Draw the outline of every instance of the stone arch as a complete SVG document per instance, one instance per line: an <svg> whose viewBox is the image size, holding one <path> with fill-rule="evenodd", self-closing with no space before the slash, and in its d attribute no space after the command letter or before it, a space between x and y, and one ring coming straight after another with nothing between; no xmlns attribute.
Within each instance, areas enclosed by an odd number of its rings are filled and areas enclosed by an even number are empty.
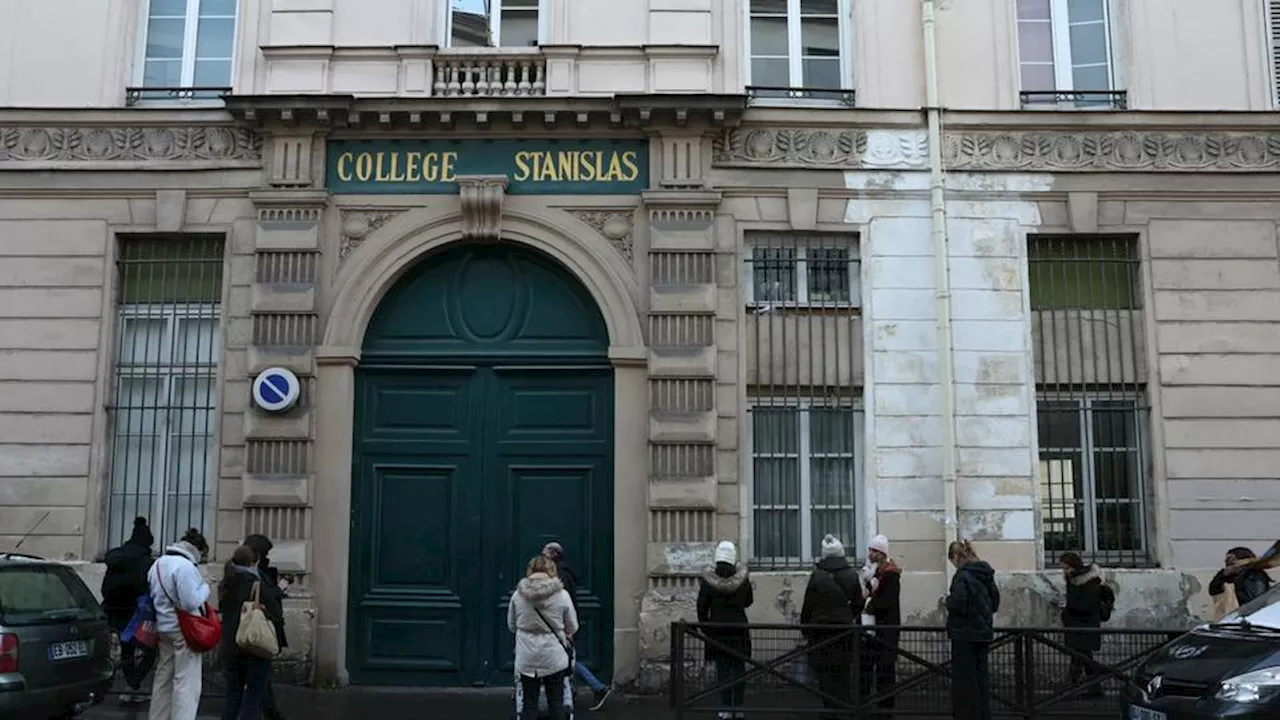
<svg viewBox="0 0 1280 720"><path fill-rule="evenodd" d="M617 359L642 360L644 343L636 299L639 292L634 274L620 255L588 225L560 211L524 207L510 199L502 214L502 239L531 247L556 260L582 283L591 294L604 317L610 340L610 357ZM388 290L422 256L463 239L460 213L441 213L437 208L419 208L405 213L374 232L347 258L335 279L322 345L325 355L340 348L357 353L375 308Z"/></svg>

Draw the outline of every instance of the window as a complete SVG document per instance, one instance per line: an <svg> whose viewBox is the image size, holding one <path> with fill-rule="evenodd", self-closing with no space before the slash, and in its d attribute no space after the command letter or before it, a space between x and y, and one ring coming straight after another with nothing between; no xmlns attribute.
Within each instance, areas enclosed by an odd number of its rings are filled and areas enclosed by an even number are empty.
<svg viewBox="0 0 1280 720"><path fill-rule="evenodd" d="M70 567L43 564L16 565L0 569L0 623L7 625L37 624L56 618L60 620L68 617L80 620L92 619L101 615L100 607L92 593Z"/></svg>
<svg viewBox="0 0 1280 720"><path fill-rule="evenodd" d="M1065 103L1081 107L1123 105L1123 94L1115 94L1115 71L1110 0L1017 0L1017 14L1021 80L1023 102L1028 105L1045 104L1056 106Z"/></svg>
<svg viewBox="0 0 1280 720"><path fill-rule="evenodd" d="M1095 396L1040 394L1038 405L1039 468L1038 475L1043 512L1046 551L1054 563L1061 552L1072 551L1116 563L1143 555L1145 534L1146 441L1147 411L1141 398L1105 393Z"/></svg>
<svg viewBox="0 0 1280 720"><path fill-rule="evenodd" d="M1133 237L1117 236L1032 236L1028 238L1029 281L1036 374L1039 457L1038 478L1047 563L1056 563L1061 552L1072 551L1113 565L1141 565L1149 562L1147 505L1149 412L1146 400L1146 364L1137 242Z"/></svg>
<svg viewBox="0 0 1280 720"><path fill-rule="evenodd" d="M110 409L114 440L112 457L108 542L112 547L128 538L134 517L147 517L158 538L175 537L190 526L209 531L213 522L214 434L216 425L217 365L220 354L220 301L222 289L223 243L221 237L124 238L120 246L116 377L114 402Z"/></svg>
<svg viewBox="0 0 1280 720"><path fill-rule="evenodd" d="M1268 25L1268 46L1270 51L1272 88L1274 93L1273 98L1276 107L1280 109L1280 0L1268 0L1266 10Z"/></svg>
<svg viewBox="0 0 1280 720"><path fill-rule="evenodd" d="M175 99L210 99L226 92L231 87L235 40L237 0L145 0L146 23L142 38L142 60L136 83L142 87L131 89L131 101L164 97Z"/></svg>
<svg viewBox="0 0 1280 720"><path fill-rule="evenodd" d="M757 398L750 410L752 513L752 558L759 562L787 565L806 563L817 557L823 535L833 533L851 547L856 540L856 494L858 485L861 436L861 411L850 405L819 404L805 400Z"/></svg>
<svg viewBox="0 0 1280 720"><path fill-rule="evenodd" d="M748 304L758 306L860 307L860 277L856 243L839 236L819 235L753 235L749 239L747 263L748 275L746 282Z"/></svg>
<svg viewBox="0 0 1280 720"><path fill-rule="evenodd" d="M840 99L848 102L853 79L848 22L850 16L848 0L747 0L746 54L749 59L747 85L756 97L806 97Z"/></svg>
<svg viewBox="0 0 1280 720"><path fill-rule="evenodd" d="M540 0L450 0L447 20L448 32L447 36L449 47L505 47L514 48L539 46L542 35Z"/></svg>

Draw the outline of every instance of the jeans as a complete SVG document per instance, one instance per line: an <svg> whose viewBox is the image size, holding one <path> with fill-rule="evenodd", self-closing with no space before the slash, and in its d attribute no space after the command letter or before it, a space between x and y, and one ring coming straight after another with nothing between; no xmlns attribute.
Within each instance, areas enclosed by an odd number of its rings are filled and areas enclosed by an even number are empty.
<svg viewBox="0 0 1280 720"><path fill-rule="evenodd" d="M135 692L140 690L142 682L155 665L157 657L157 648L144 646L134 641L125 642L121 641L120 645L121 661L121 671L128 687Z"/></svg>
<svg viewBox="0 0 1280 720"><path fill-rule="evenodd" d="M720 658L715 660L715 665L717 684L724 685L734 678L742 676L745 670L745 662L739 658ZM721 704L727 708L741 707L744 703L745 689L745 682L740 681L722 688L720 692Z"/></svg>
<svg viewBox="0 0 1280 720"><path fill-rule="evenodd" d="M573 702L571 683L569 677L568 669L545 677L517 676L516 693L516 707L520 720L538 720L538 701L541 694L545 689L550 720L566 720L569 716L567 709Z"/></svg>
<svg viewBox="0 0 1280 720"><path fill-rule="evenodd" d="M238 654L227 660L228 665L225 671L227 689L222 720L260 720L269 686L271 667L271 660Z"/></svg>
<svg viewBox="0 0 1280 720"><path fill-rule="evenodd" d="M989 652L989 643L957 640L951 641L953 717L957 720L991 720L992 716L990 693Z"/></svg>
<svg viewBox="0 0 1280 720"><path fill-rule="evenodd" d="M594 675L588 668L576 659L574 662L574 674L584 682L594 692L603 692L607 687L599 680Z"/></svg>
<svg viewBox="0 0 1280 720"><path fill-rule="evenodd" d="M202 688L202 667L201 656L188 648L180 632L160 634L157 661L149 711L149 720L196 720Z"/></svg>

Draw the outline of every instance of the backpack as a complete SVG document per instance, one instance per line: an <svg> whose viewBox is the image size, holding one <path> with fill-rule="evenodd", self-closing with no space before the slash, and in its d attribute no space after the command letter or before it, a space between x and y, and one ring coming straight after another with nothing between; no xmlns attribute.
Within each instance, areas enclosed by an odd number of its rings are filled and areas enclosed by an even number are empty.
<svg viewBox="0 0 1280 720"><path fill-rule="evenodd" d="M1116 597L1114 590L1108 585L1103 583L1100 588L1100 618L1103 622L1110 621L1115 607Z"/></svg>

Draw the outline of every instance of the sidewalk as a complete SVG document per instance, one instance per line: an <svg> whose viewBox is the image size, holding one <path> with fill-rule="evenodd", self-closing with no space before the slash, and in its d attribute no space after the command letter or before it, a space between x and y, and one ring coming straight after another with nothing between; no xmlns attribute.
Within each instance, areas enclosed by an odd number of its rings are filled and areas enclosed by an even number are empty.
<svg viewBox="0 0 1280 720"><path fill-rule="evenodd" d="M419 720L423 718L457 718L461 720L511 720L515 716L512 691L508 689L476 690L446 690L349 688L338 690L318 690L277 685L276 691L280 707L290 720L339 720L376 718L380 720ZM586 709L590 696L580 695L577 718L598 718L610 720L669 720L674 717L665 697L631 697L615 694L601 711L593 713ZM147 706L123 708L114 696L84 715L84 720L146 720ZM220 700L205 700L198 720L218 720L222 704Z"/></svg>

